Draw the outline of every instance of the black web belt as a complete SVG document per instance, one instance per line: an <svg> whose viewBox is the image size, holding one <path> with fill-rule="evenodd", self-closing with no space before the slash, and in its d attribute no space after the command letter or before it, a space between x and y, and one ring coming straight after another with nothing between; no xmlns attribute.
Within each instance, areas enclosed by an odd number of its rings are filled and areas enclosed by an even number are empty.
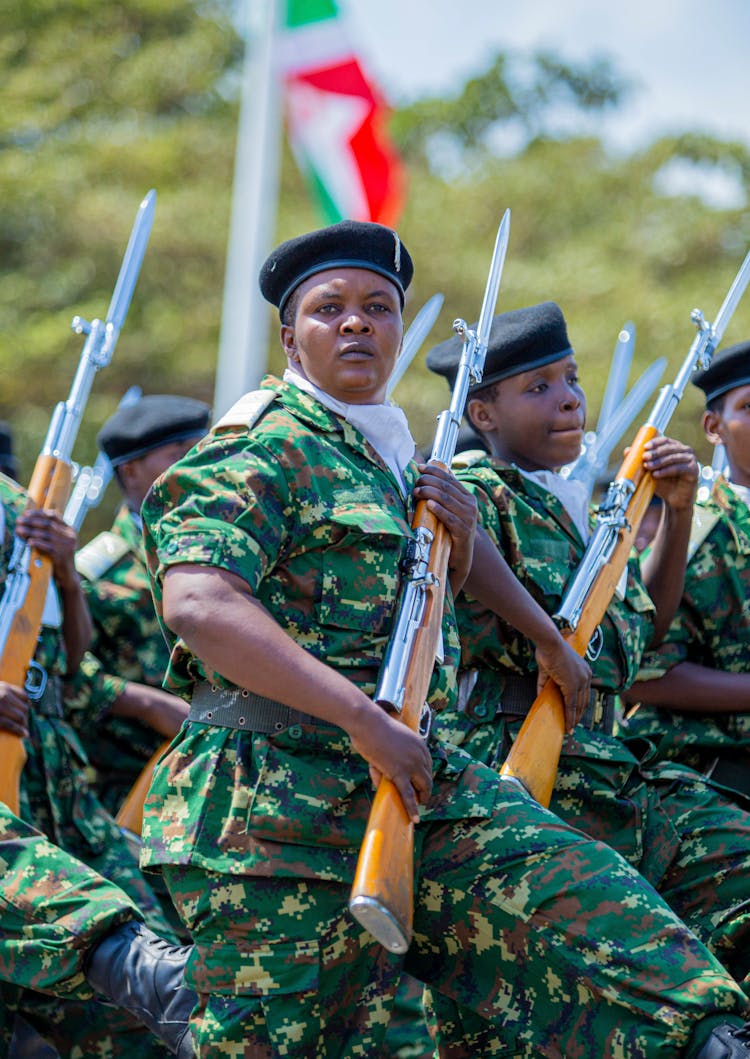
<svg viewBox="0 0 750 1059"><path fill-rule="evenodd" d="M537 675L524 675L508 673L503 678L503 687L497 709L497 716L525 717L537 696ZM616 695L607 693L592 688L588 705L578 723L590 730L599 730L611 735L614 729L616 706ZM467 713L476 716L469 707ZM462 679L466 678L471 672L462 675ZM470 700L471 693L466 696Z"/></svg>
<svg viewBox="0 0 750 1059"><path fill-rule="evenodd" d="M188 720L216 726L267 734L275 734L295 725L313 725L332 729L336 726L315 716L295 710L275 700L254 694L246 689L226 689L207 683L196 684L193 691Z"/></svg>
<svg viewBox="0 0 750 1059"><path fill-rule="evenodd" d="M63 718L61 681L57 674L49 674L39 663L31 662L24 687L31 704L31 710L38 716Z"/></svg>

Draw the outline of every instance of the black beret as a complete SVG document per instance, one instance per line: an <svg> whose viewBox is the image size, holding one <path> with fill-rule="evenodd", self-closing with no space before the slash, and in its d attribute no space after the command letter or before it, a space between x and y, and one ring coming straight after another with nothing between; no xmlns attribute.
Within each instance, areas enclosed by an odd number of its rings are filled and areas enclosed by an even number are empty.
<svg viewBox="0 0 750 1059"><path fill-rule="evenodd" d="M0 422L0 470L4 468L11 477L16 477L19 469L19 464L13 450L13 434L9 425L4 422Z"/></svg>
<svg viewBox="0 0 750 1059"><path fill-rule="evenodd" d="M561 359L573 353L562 312L557 303L546 302L533 306L509 311L495 317L492 323L482 382L469 387L471 393L493 383L520 373ZM446 377L452 389L455 382L463 347L463 340L458 334L429 350L426 360L429 369Z"/></svg>
<svg viewBox="0 0 750 1059"><path fill-rule="evenodd" d="M708 368L693 375L692 382L704 392L707 404L716 398L739 386L750 384L750 340L718 351Z"/></svg>
<svg viewBox="0 0 750 1059"><path fill-rule="evenodd" d="M334 225L293 238L279 245L266 259L259 274L260 289L265 299L277 307L281 315L287 300L297 286L306 279L318 272L337 267L352 267L368 269L384 276L397 286L403 308L405 292L413 276L413 264L409 253L396 232L389 228L375 223L346 220Z"/></svg>
<svg viewBox="0 0 750 1059"><path fill-rule="evenodd" d="M209 426L210 408L203 402L187 397L175 395L145 395L134 403L118 409L106 422L98 434L97 443L107 456L114 467L138 458L159 447L205 434Z"/></svg>

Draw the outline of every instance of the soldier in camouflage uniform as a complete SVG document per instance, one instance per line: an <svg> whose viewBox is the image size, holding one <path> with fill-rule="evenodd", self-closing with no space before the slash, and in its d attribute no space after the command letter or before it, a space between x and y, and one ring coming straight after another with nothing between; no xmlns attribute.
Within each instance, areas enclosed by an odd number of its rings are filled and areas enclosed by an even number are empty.
<svg viewBox="0 0 750 1059"><path fill-rule="evenodd" d="M377 225L346 222L281 244L260 273L263 293L280 310L288 370L239 402L188 455L157 481L142 510L157 609L172 646L167 687L191 700L190 719L156 769L144 816L144 864L162 871L196 944L186 975L201 997L192 1028L200 1059L230 1055L319 1059L378 1055L401 969L459 1000L486 1027L511 1030L511 1048L479 1052L459 1025L449 1041L465 1055L709 1057L718 1032L736 1042L747 1000L715 959L621 857L566 825L462 751L418 736L371 701L392 619L414 500L424 499L452 535L451 584L458 589L470 562L476 509L448 471L415 466L413 441L400 411L382 401L402 336L401 310L412 264L396 233ZM391 777L415 826L415 938L404 957L387 953L348 913L347 902L372 799L371 779ZM429 696L433 708L450 701L458 651L451 591L446 593L443 653Z"/></svg>
<svg viewBox="0 0 750 1059"><path fill-rule="evenodd" d="M153 480L186 452L208 429L210 410L203 402L177 395L147 395L115 412L102 428L96 441L112 465L125 498L110 531L99 534L75 555L93 625L93 638L79 670L66 689L67 712L84 746L92 769L91 783L107 809L115 816L143 767L161 743L175 735L186 715L184 701L161 690L169 653L155 615L147 573L141 533L140 506Z"/></svg>
<svg viewBox="0 0 750 1059"><path fill-rule="evenodd" d="M170 941L176 940L159 908L157 900L128 849L125 839L111 816L105 811L86 781L86 755L76 735L65 718L61 692L62 677L77 665L90 632L90 623L74 565L75 534L54 512L26 510L27 494L8 478L0 476L0 507L1 517L0 590L4 585L15 532L52 559L54 582L51 586L35 660L48 677L44 694L30 705L26 691L0 681L0 727L23 738L27 756L20 784L20 816L56 844L123 889L140 910L144 922ZM127 1013L109 1011L94 1003L77 1006L3 985L2 994L6 1005L22 1011L25 1018L65 1056L73 1050L77 1058L99 1056L106 1047L110 1056L163 1056L164 1048Z"/></svg>
<svg viewBox="0 0 750 1059"><path fill-rule="evenodd" d="M750 510L750 432L748 410L750 395L750 342L744 342L719 352L708 369L695 375L693 380L705 394L707 407L702 421L709 442L723 445L729 468L728 480L720 475L714 482L710 495L695 506L690 552L681 602L668 634L658 649L645 658L639 681L627 692L630 703L641 703L628 716L625 735L644 737L657 747L658 757L682 762L710 776L715 783L739 796L746 807L750 796Z"/></svg>
<svg viewBox="0 0 750 1059"><path fill-rule="evenodd" d="M566 714L568 735L564 743L550 808L566 821L616 849L647 879L745 987L750 969L750 910L746 901L750 866L750 815L735 807L695 772L639 758L613 734L614 695L632 684L651 637L666 629L677 602L698 470L692 452L676 442L658 437L647 450L646 462L665 505L665 517L654 541L649 596L633 560L600 626L604 640L592 664L594 689L588 709L574 728ZM493 454L465 454L456 461L456 475L477 499L480 523L529 591L552 616L582 556L589 531L586 490L556 473L578 453L585 421L585 401L562 313L553 302L501 314L493 323L483 383L470 390L466 409L474 426L485 433ZM494 767L500 766L537 692L538 677L533 645L497 617L501 602L479 582L469 581L456 606L462 651L459 703L436 718L438 732ZM450 340L428 354L428 366L452 379L461 353L460 343Z"/></svg>
<svg viewBox="0 0 750 1059"><path fill-rule="evenodd" d="M3 876L0 891L0 980L13 984L16 994L21 987L71 1000L86 1001L96 996L125 1006L163 1038L171 1051L187 1057L192 1055L186 1021L196 997L180 985L188 950L169 946L144 927L140 910L125 892L56 846L0 804L0 864ZM9 1054L13 1010L4 1003L0 1009L0 1043L4 1055ZM154 1019L143 1006L145 974L150 975L156 989L152 998ZM112 989L111 970L114 962L119 983Z"/></svg>
<svg viewBox="0 0 750 1059"><path fill-rule="evenodd" d="M0 472L13 480L17 480L19 464L14 452L13 439L13 433L9 425L4 422L0 422Z"/></svg>

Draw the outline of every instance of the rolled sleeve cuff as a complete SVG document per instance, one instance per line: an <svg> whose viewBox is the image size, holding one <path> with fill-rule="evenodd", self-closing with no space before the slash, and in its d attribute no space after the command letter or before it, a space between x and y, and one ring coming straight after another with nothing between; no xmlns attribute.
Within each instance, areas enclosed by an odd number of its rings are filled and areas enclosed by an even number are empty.
<svg viewBox="0 0 750 1059"><path fill-rule="evenodd" d="M170 534L157 548L158 566L157 576L161 579L169 567L185 563L219 568L236 575L249 584L252 590L257 589L267 563L262 549L247 533L231 524L224 524L218 527L215 522L208 527L203 523L183 526L180 530Z"/></svg>

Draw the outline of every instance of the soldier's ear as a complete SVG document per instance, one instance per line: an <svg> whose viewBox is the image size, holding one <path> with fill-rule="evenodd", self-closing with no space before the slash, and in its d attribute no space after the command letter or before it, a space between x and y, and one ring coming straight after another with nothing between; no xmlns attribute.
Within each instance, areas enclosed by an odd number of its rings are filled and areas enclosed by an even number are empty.
<svg viewBox="0 0 750 1059"><path fill-rule="evenodd" d="M717 412L708 410L703 414L702 423L703 429L706 437L709 442L714 445L719 445L725 443L720 431L721 423L721 417Z"/></svg>
<svg viewBox="0 0 750 1059"><path fill-rule="evenodd" d="M297 347L296 348L295 330L293 326L284 323L281 327L280 335L283 348L288 358L298 360Z"/></svg>
<svg viewBox="0 0 750 1059"><path fill-rule="evenodd" d="M486 403L482 399L475 397L470 397L467 402L466 407L466 415L471 425L479 432L484 433L492 430L494 425L489 414Z"/></svg>

